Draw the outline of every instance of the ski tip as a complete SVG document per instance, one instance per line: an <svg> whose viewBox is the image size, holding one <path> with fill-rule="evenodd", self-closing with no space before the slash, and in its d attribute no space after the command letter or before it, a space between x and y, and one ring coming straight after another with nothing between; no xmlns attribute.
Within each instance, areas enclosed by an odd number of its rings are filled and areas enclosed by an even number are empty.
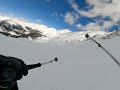
<svg viewBox="0 0 120 90"><path fill-rule="evenodd" d="M89 38L89 34L87 34L89 33L85 34L85 38Z"/></svg>

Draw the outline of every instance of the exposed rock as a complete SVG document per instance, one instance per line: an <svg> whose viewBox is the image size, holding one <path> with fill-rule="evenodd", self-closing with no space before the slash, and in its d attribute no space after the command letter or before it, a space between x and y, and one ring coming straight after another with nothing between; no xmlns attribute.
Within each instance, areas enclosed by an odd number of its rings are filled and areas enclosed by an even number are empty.
<svg viewBox="0 0 120 90"><path fill-rule="evenodd" d="M39 37L45 36L46 35L42 35L41 32L40 32L37 30L35 30L27 26L25 27L28 31L28 32L20 25L16 23L11 21L12 20L4 20L0 22L0 29L4 30L2 31L0 31L0 33L6 36L8 36L16 38L23 37L21 38L25 38L32 37L30 38L35 39ZM10 32L16 33L13 35L11 33Z"/></svg>

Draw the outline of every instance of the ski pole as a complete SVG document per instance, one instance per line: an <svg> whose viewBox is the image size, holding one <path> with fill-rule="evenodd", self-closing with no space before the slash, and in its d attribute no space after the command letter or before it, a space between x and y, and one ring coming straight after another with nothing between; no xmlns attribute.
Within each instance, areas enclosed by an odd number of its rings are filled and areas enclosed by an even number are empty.
<svg viewBox="0 0 120 90"><path fill-rule="evenodd" d="M39 63L35 64L27 65L28 70L33 69L38 67L42 67L40 66L45 65L51 63L55 61L56 63L58 60L58 58L53 59L55 60L51 60L43 63Z"/></svg>
<svg viewBox="0 0 120 90"><path fill-rule="evenodd" d="M120 67L120 62L109 52L108 51L107 49L106 49L99 43L89 36L89 34L85 34L85 37L90 39L95 42L98 46L99 47L100 47L112 58L119 67Z"/></svg>

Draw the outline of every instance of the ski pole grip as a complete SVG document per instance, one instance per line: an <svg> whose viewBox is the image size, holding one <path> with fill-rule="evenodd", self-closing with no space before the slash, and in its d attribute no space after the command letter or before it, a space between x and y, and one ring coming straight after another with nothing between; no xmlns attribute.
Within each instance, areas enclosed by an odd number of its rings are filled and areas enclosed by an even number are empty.
<svg viewBox="0 0 120 90"><path fill-rule="evenodd" d="M41 63L39 63L35 64L27 65L28 70L33 69L39 67L41 67Z"/></svg>

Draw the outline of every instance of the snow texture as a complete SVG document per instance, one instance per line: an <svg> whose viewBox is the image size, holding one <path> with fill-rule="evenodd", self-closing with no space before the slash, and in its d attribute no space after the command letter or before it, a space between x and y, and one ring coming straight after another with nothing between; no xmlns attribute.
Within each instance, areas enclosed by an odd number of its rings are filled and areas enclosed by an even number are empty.
<svg viewBox="0 0 120 90"><path fill-rule="evenodd" d="M9 37L3 36L5 35L0 35L0 45L1 49L0 50L0 54L4 54L3 55L16 57L21 59L27 64L31 64L41 62L41 63L47 61L54 59L56 56L60 60L56 63L49 64L36 69L30 70L28 75L18 82L19 88L21 90L120 90L120 84L119 86L120 80L120 69L112 59L100 48L93 42L90 40L88 40L80 42L73 42L69 43L65 42L64 43L59 41L59 44L53 41L49 42L43 42L45 43L39 42L39 43L32 40L24 39L21 38L17 39ZM95 38L98 42L99 42L110 52L120 61L120 37L116 36L116 37L109 39L104 39L106 40Z"/></svg>

